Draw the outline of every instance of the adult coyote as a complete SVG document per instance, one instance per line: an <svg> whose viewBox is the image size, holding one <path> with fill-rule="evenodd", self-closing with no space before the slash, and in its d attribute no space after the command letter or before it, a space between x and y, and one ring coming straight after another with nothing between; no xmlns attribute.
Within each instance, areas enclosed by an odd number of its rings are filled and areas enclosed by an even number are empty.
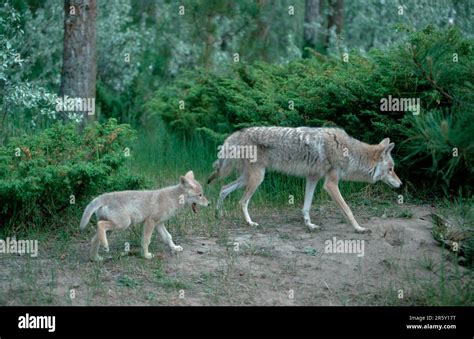
<svg viewBox="0 0 474 339"><path fill-rule="evenodd" d="M221 208L223 201L227 195L240 188L245 187L245 192L240 202L246 222L251 225L259 225L251 220L248 211L249 201L258 187L263 181L266 169L273 170L287 174L306 177L306 187L303 211L304 223L311 229L321 228L312 223L310 217L310 209L316 184L321 178L325 177L324 188L340 207L349 221L357 232L365 232L369 230L360 226L355 219L349 207L341 195L338 186L339 180L368 182L372 183L381 180L397 189L402 183L394 171L394 162L390 154L395 145L386 138L376 145L370 145L352 138L344 130L337 128L317 128L301 127L297 128L275 127L255 127L241 130L230 135L224 142L226 150L232 149L234 154L219 154L219 158L214 164L214 171L208 179L208 183L217 178L223 178L229 175L234 167L238 168L240 175L238 179L222 187L216 209ZM253 159L249 159L238 152L239 148L248 149L253 147L255 150Z"/></svg>

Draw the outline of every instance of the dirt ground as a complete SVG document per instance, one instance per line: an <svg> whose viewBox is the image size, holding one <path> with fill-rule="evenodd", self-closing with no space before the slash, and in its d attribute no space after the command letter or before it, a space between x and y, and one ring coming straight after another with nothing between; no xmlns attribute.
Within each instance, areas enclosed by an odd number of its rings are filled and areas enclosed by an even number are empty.
<svg viewBox="0 0 474 339"><path fill-rule="evenodd" d="M93 263L88 260L89 241L85 235L78 235L53 246L50 242L36 259L28 256L0 255L0 305L401 305L448 304L460 301L450 298L446 291L472 289L472 272L456 263L453 255L439 246L430 233L431 223L430 218L431 206L408 206L411 215L403 218L383 215L379 217L364 215L361 209L354 212L361 225L372 230L371 234L357 234L342 218L335 206L328 205L313 213L313 220L324 227L321 231L310 231L303 225L300 209L290 207L271 210L253 211L252 216L261 225L255 228L245 225L240 218L222 218L219 222L217 235L205 236L193 231L179 231L169 228L177 243L185 249L180 253L173 253L163 245L155 231L151 249L157 256L150 261L138 256L140 231L110 233L109 240L111 250L103 263ZM345 240L355 239L364 240L364 255L325 252L325 241L335 238ZM131 244L131 254L122 254L122 244L128 239Z"/></svg>

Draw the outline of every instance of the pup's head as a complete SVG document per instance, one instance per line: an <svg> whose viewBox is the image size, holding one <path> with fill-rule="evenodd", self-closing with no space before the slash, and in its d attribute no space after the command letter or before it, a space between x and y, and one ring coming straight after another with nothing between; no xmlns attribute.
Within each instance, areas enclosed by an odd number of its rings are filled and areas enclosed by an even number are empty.
<svg viewBox="0 0 474 339"><path fill-rule="evenodd" d="M381 180L392 187L397 188L401 186L402 182L396 174L394 170L394 162L392 158L391 153L394 147L394 143L390 143L389 138L385 138L382 142L379 143L380 153L376 164L374 178L376 181Z"/></svg>
<svg viewBox="0 0 474 339"><path fill-rule="evenodd" d="M197 205L205 206L209 206L209 202L206 197L204 197L202 188L199 182L195 180L194 175L192 171L188 171L185 175L180 177L180 185L185 189L184 200L185 204L190 204L192 209L194 213L197 213Z"/></svg>

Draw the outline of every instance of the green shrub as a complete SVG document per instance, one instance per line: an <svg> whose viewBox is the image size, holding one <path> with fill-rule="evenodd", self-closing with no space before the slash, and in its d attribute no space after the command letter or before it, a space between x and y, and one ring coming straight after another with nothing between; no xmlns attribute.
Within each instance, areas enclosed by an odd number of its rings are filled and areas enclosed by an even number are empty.
<svg viewBox="0 0 474 339"><path fill-rule="evenodd" d="M127 125L118 125L114 118L103 124L95 123L87 127L83 135L77 133L75 124L64 125L59 123L37 134L11 138L5 145L0 147L0 228L19 230L45 226L50 228L65 222L65 216L72 215L79 217L85 204L89 202L90 198L100 193L113 190L134 189L141 187L145 184L143 178L132 174L128 170L126 153L131 141L135 136L135 132ZM80 222L76 219L72 222Z"/></svg>
<svg viewBox="0 0 474 339"><path fill-rule="evenodd" d="M451 193L446 190L450 187L463 188L465 194L469 194L474 185L474 144L473 140L474 132L474 111L469 111L465 113L444 113L440 111L431 111L419 117L411 119L412 127L406 131L407 138L402 145L406 156L403 160L413 168L419 168L418 172L413 173L412 179L421 178L425 175L431 180L431 187L441 186L446 194Z"/></svg>
<svg viewBox="0 0 474 339"><path fill-rule="evenodd" d="M426 184L432 185L434 180L442 184L440 188L457 190L461 184L465 185L465 193L473 189L473 181L463 176L470 173L468 159L474 146L472 139L474 100L472 77L474 70L473 42L462 38L455 29L440 32L428 27L424 31L412 33L404 43L384 52L373 49L367 56L351 51L348 62L330 57L324 56L301 60L284 65L274 65L263 63L237 65L229 75L218 75L202 70L188 72L171 84L161 87L147 106L150 115L159 115L172 130L190 134L200 131L215 141L222 141L227 134L239 128L258 125L303 126L340 126L353 136L366 142L377 143L387 136L397 144L394 153L404 180L408 179L420 186ZM389 96L400 98L420 98L421 112L417 116L405 111L381 111L381 99ZM438 130L442 126L429 117L439 111L451 116L455 138L448 139ZM459 159L451 160L445 151L457 146L464 155ZM428 136L437 140L427 144L423 137ZM416 153L423 155L437 154L431 157L417 157ZM457 62L453 61L453 53L457 54ZM456 175L464 180L452 180Z"/></svg>

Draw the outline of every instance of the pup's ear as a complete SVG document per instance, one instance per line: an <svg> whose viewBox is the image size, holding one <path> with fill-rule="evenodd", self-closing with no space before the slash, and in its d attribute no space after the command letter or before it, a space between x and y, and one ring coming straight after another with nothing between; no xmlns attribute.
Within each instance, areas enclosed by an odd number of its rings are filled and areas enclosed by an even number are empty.
<svg viewBox="0 0 474 339"><path fill-rule="evenodd" d="M190 179L194 180L194 175L192 170L188 171L185 175L185 177Z"/></svg>
<svg viewBox="0 0 474 339"><path fill-rule="evenodd" d="M186 176L181 176L180 179L180 183L183 187L190 188L191 186L191 184L189 180Z"/></svg>
<svg viewBox="0 0 474 339"><path fill-rule="evenodd" d="M388 144L389 146L390 140L389 138L386 138L384 139L378 144L384 147L386 147Z"/></svg>

